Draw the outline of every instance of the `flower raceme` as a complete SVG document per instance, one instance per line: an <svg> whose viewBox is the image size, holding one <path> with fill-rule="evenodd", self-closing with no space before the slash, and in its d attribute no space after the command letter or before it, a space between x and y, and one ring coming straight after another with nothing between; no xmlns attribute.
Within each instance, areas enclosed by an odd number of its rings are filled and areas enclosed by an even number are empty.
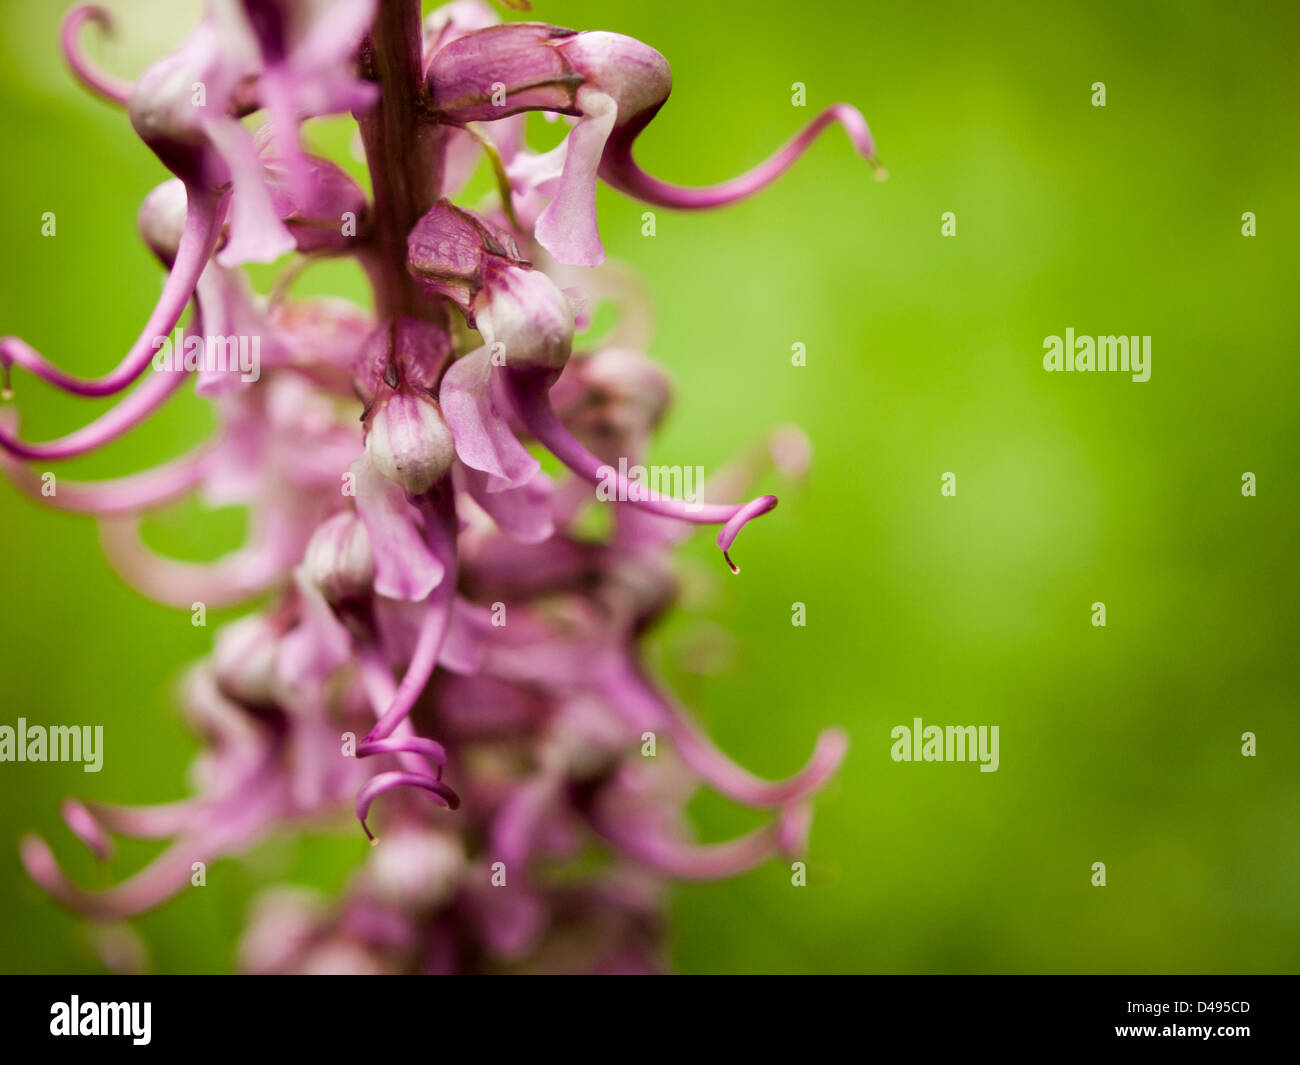
<svg viewBox="0 0 1300 1065"><path fill-rule="evenodd" d="M176 50L128 83L95 67L79 45L88 25L110 30L107 13L83 4L66 16L60 43L75 76L100 99L125 108L132 128L174 176L144 198L138 229L168 277L132 348L102 377L77 378L15 336L0 338L0 363L79 397L124 396L85 427L53 441L23 440L14 410L0 410L0 466L20 490L54 507L95 517L109 561L143 593L178 607L269 601L219 632L211 659L193 669L181 702L204 741L192 799L140 808L68 800L67 827L102 861L113 861L115 835L171 842L150 865L105 891L85 891L66 878L46 841L30 836L20 848L29 875L56 900L99 921L122 921L182 890L193 863L238 854L272 834L293 831L349 805L375 844L338 900L279 890L258 906L239 953L250 971L477 971L510 967L636 972L659 967L664 880L731 876L777 855L803 854L812 799L846 752L842 733L825 732L804 768L784 781L761 780L729 761L646 669L640 642L676 596L667 556L692 524L715 524L726 562L739 529L777 504L767 493L740 503L698 502L629 490L626 470L640 462L672 395L664 372L645 354L648 314L636 278L605 260L594 208L598 181L654 205L688 210L722 205L752 194L779 176L828 123L842 123L859 152L874 163L873 138L856 109L837 104L752 172L695 190L659 181L635 166L631 146L668 98L672 73L660 53L625 36L498 19L478 0L455 2L420 20L418 0L209 0L201 21ZM48 498L30 461L59 462L110 445L159 409L190 378L218 415L216 436L195 451L110 481L60 483ZM249 542L209 564L158 556L139 537L146 515L190 494L249 510ZM262 372L242 375L153 357L194 302L188 334L257 337ZM727 843L694 843L684 804L699 784L768 814L762 827ZM796 477L807 463L807 441L785 428L708 482L706 493L741 493L773 467ZM291 281L314 261L354 257L372 284L375 308L290 295ZM304 124L335 113L356 117L373 192L305 147ZM522 121L533 110L572 122L563 143L545 154L528 149ZM453 201L479 157L497 177L497 201L474 211ZM293 256L270 296L254 293L239 267ZM620 320L603 344L583 345L595 305L613 302ZM596 847L608 856L598 873L552 875ZM607 505L614 517L602 538L581 533L588 510ZM544 473L536 448L558 459L560 476Z"/></svg>

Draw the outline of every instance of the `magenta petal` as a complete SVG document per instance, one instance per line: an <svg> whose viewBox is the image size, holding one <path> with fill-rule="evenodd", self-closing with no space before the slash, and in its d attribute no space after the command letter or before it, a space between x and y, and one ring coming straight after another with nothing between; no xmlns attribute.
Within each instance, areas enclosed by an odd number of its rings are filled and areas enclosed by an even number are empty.
<svg viewBox="0 0 1300 1065"><path fill-rule="evenodd" d="M486 608L459 598L453 603L438 661L440 668L464 675L474 675L482 669L485 657L484 632L492 627L490 611Z"/></svg>
<svg viewBox="0 0 1300 1065"><path fill-rule="evenodd" d="M276 213L251 134L234 119L208 122L208 134L230 168L234 189L231 206L228 241L217 257L218 264L229 268L252 262L270 263L294 249L295 241Z"/></svg>
<svg viewBox="0 0 1300 1065"><path fill-rule="evenodd" d="M527 888L512 885L504 888L491 887L484 898L485 906L481 916L483 937L490 949L499 956L506 958L518 957L527 953L536 943L546 926L547 914L544 904L535 892Z"/></svg>
<svg viewBox="0 0 1300 1065"><path fill-rule="evenodd" d="M273 515L265 521L266 528L255 530L247 545L210 563L187 562L164 557L143 544L139 518L104 518L100 524L100 543L110 562L125 580L143 594L162 603L189 610L194 602L203 602L210 608L233 605L254 596L283 581L285 569L292 566L303 546L285 535L291 531L275 521Z"/></svg>
<svg viewBox="0 0 1300 1065"><path fill-rule="evenodd" d="M284 637L280 643L277 664L278 673L291 689L318 688L331 673L350 659L352 642L347 630L336 618L320 591L308 580L300 577L296 582L302 602L301 622L298 627Z"/></svg>
<svg viewBox="0 0 1300 1065"><path fill-rule="evenodd" d="M0 367L4 372L4 384L8 387L10 367L16 365L63 390L85 396L107 396L124 390L143 375L159 351L154 340L170 335L189 303L194 287L208 260L218 238L224 202L223 198L188 190L185 219L170 271L154 310L132 348L113 371L97 379L86 379L68 375L16 336L0 338Z"/></svg>
<svg viewBox="0 0 1300 1065"><path fill-rule="evenodd" d="M366 737L367 741L388 737L404 722L433 675L448 628L456 587L456 518L453 500L449 490L438 497L421 499L421 515L424 520L425 535L430 551L444 565L443 577L422 607L424 613L406 671L388 707Z"/></svg>
<svg viewBox="0 0 1300 1065"><path fill-rule="evenodd" d="M14 459L0 446L0 468L20 491L37 501L61 510L107 516L128 514L165 504L193 489L205 475L211 463L212 449L204 447L161 466L123 477L95 482L78 482L60 479L57 495L50 497L42 493L43 482L38 474ZM4 412L0 412L0 430L12 429L12 420L3 417Z"/></svg>
<svg viewBox="0 0 1300 1065"><path fill-rule="evenodd" d="M438 766L446 765L447 758L445 748L435 740L414 736L394 737L364 742L359 745L356 752L358 758L381 754L416 753L424 756Z"/></svg>
<svg viewBox="0 0 1300 1065"><path fill-rule="evenodd" d="M38 836L27 836L20 843L20 857L28 875L47 894L66 907L98 921L112 921L135 915L153 907L176 893L190 878L196 853L203 853L191 840L175 844L129 880L103 892L90 892L76 886L64 875L47 843Z"/></svg>
<svg viewBox="0 0 1300 1065"><path fill-rule="evenodd" d="M318 75L321 70L346 62L358 46L374 20L376 11L376 0L335 0L325 15L308 22L306 31L292 46L293 65L301 70Z"/></svg>
<svg viewBox="0 0 1300 1065"><path fill-rule="evenodd" d="M562 422L550 404L548 375L507 369L499 378L500 387L517 415L540 443L580 477L598 486L612 478L617 481L617 497L623 505L635 506L646 512L699 524L723 524L717 542L733 572L740 572L728 553L740 530L752 519L770 511L777 505L777 498L768 494L743 504L703 504L691 506L671 497L640 499L629 491L625 475L602 461L583 446Z"/></svg>
<svg viewBox="0 0 1300 1065"><path fill-rule="evenodd" d="M390 771L373 776L360 790L356 799L355 812L368 838L375 839L367 824L369 810L375 799L386 792L399 787L417 787L429 792L440 804L449 809L456 809L459 805L459 798L450 787L433 777L402 771Z"/></svg>
<svg viewBox="0 0 1300 1065"><path fill-rule="evenodd" d="M783 849L796 849L783 845L796 842L785 825L787 817L794 816L782 813L776 823L761 827L743 836L723 842L707 844L695 844L649 825L631 827L600 811L592 815L593 828L615 847L634 860L658 872L681 879L694 880L718 879L738 875L764 862Z"/></svg>
<svg viewBox="0 0 1300 1065"><path fill-rule="evenodd" d="M374 468L365 458L356 461L349 468L355 483L357 509L369 535L376 568L375 592L389 598L416 601L424 600L443 579L446 568L432 553L419 529L419 515L398 486Z"/></svg>
<svg viewBox="0 0 1300 1065"><path fill-rule="evenodd" d="M497 492L527 484L540 469L540 464L516 438L503 411L508 408L498 404L493 395L493 368L488 347L481 347L458 360L445 372L439 394L439 400L444 419L452 430L458 457L467 467L488 474L487 492Z"/></svg>
<svg viewBox="0 0 1300 1065"><path fill-rule="evenodd" d="M599 236L595 203L597 176L605 146L617 116L617 103L610 96L585 88L577 97L585 115L569 133L563 171L553 199L539 217L535 229L536 240L561 264L580 266L595 266L605 261L605 252Z"/></svg>
<svg viewBox="0 0 1300 1065"><path fill-rule="evenodd" d="M539 471L524 485L502 491L493 491L490 476L474 469L465 469L465 484L470 495L506 534L523 543L539 543L549 538L554 532L552 508L553 485L549 477Z"/></svg>
<svg viewBox="0 0 1300 1065"><path fill-rule="evenodd" d="M778 502L777 497L770 495L764 495L748 502L739 508L726 522L717 537L717 543L724 555L724 559L733 573L739 574L740 570L730 556L730 550L741 529L750 521L773 510Z"/></svg>
<svg viewBox="0 0 1300 1065"><path fill-rule="evenodd" d="M563 784L563 778L557 773L540 773L513 790L506 799L497 813L492 826L488 852L493 860L505 862L507 868L522 868L529 859L536 846L538 835L537 828Z"/></svg>
<svg viewBox="0 0 1300 1065"><path fill-rule="evenodd" d="M78 40L79 31L86 22L94 22L105 34L111 32L113 24L111 15L104 9L92 4L81 4L68 10L61 27L60 42L65 58L74 74L87 89L109 102L119 105L125 105L130 95L132 86L129 82L98 69L85 55Z"/></svg>
<svg viewBox="0 0 1300 1065"><path fill-rule="evenodd" d="M63 804L61 810L65 822L71 831L102 861L109 861L115 852L112 842L103 828L86 806L74 799L66 799Z"/></svg>
<svg viewBox="0 0 1300 1065"><path fill-rule="evenodd" d="M739 201L763 189L793 165L822 130L835 123L842 125L855 149L876 168L877 176L884 175L876 161L874 139L864 118L856 108L846 104L836 104L823 111L769 159L738 177L713 185L698 187L679 186L659 180L641 170L633 158L631 148L639 128L632 128L629 136L622 129L601 163L600 177L611 187L651 205L680 210L708 209Z"/></svg>
<svg viewBox="0 0 1300 1065"><path fill-rule="evenodd" d="M109 444L125 434L160 408L170 396L186 382L188 375L183 372L151 373L141 384L109 410L85 426L58 439L35 443L22 440L16 436L12 417L4 419L0 426L0 447L22 459L55 461L79 456Z"/></svg>

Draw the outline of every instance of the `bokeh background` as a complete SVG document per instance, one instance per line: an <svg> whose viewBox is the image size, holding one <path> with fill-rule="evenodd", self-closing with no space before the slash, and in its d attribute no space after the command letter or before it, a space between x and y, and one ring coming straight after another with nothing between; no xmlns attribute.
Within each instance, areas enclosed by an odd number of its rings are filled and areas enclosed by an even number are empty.
<svg viewBox="0 0 1300 1065"><path fill-rule="evenodd" d="M643 271L661 312L652 353L672 370L680 392L653 459L714 468L776 423L800 423L814 444L813 475L742 537L743 577L730 578L703 531L682 554L691 588L681 610L654 638L655 660L725 749L756 771L783 775L803 761L819 728L838 722L852 735L848 763L818 805L806 888L776 862L730 882L679 887L673 894L673 964L693 971L1240 972L1300 970L1300 812L1295 637L1300 632L1297 221L1300 16L1293 3L837 3L545 0L534 18L636 35L670 58L675 92L638 147L649 171L684 183L720 180L761 160L823 105L848 99L868 115L891 176L879 184L834 130L764 196L714 214L657 213L657 235L641 236L641 207L602 190L602 231L610 253ZM107 761L98 776L71 765L0 765L0 970L98 971L85 929L29 885L16 860L21 833L45 833L73 875L93 884L99 875L57 819L64 794L147 803L183 795L195 741L177 718L173 689L183 666L206 652L214 629L140 599L110 573L89 520L42 510L0 485L0 722L103 723ZM75 88L55 48L61 2L0 4L0 136L5 240L0 251L0 332L17 333L84 374L109 368L136 335L159 289L159 272L133 232L137 203L166 174L118 113ZM345 816L336 831L274 843L209 869L209 883L138 921L159 971L227 970L252 890L280 879L337 889L365 851L362 835ZM1041 341L1065 331L1153 335L1152 379L1043 372ZM198 10L194 2L114 0L122 34L90 53L127 77L176 44ZM891 762L889 729L919 716L929 723L999 725L1001 768ZM211 427L207 409L189 395L106 453L62 468L70 476L111 476L175 454ZM240 542L242 515L181 505L149 524L149 542L186 558L210 558ZM17 382L26 431L39 439L74 428L90 411L23 376ZM704 839L748 828L749 814L703 796L692 810ZM360 276L340 267L308 272L298 290L364 296ZM115 878L149 854L125 848ZM1091 626L1091 603L1106 602L1108 627ZM943 211L957 213L957 236L940 237ZM1242 472L1257 474L1258 497L1242 498ZM40 236L44 211L57 213L57 238ZM317 135L346 152L346 135L330 126ZM1107 863L1107 887L1090 886L1094 861ZM1258 735L1257 757L1241 756L1242 732ZM792 83L806 84L807 109L791 107ZM957 474L957 497L940 495L942 473ZM790 625L793 602L807 604L807 627ZM1256 213L1258 236L1241 235L1244 211ZM1095 81L1106 83L1107 107L1090 105ZM807 366L791 366L793 343L806 344Z"/></svg>

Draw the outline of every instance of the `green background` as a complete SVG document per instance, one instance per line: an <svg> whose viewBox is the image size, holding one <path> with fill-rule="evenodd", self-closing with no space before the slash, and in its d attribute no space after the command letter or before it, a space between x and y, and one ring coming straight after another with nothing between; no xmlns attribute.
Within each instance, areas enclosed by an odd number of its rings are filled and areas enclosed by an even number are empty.
<svg viewBox="0 0 1300 1065"><path fill-rule="evenodd" d="M620 30L659 48L674 67L674 95L638 145L641 163L666 180L708 183L754 165L825 104L851 100L869 117L891 177L879 184L834 129L763 196L712 214L657 213L657 235L641 236L641 206L601 190L602 231L609 253L643 271L661 312L652 353L673 371L679 395L652 458L713 468L775 423L800 423L814 442L814 473L741 538L742 577L728 576L703 532L682 553L694 583L686 605L654 639L656 660L724 749L758 772L784 775L803 761L819 728L838 722L852 735L848 762L817 805L807 887L793 888L785 865L673 892L673 963L683 971L1235 972L1300 970L1296 677L1297 385L1297 9L1289 4L1129 3L603 3L538 3L534 17L578 28ZM146 803L183 795L195 742L175 713L174 681L213 633L128 591L109 571L89 520L45 511L0 489L0 722L103 723L107 763L97 776L72 765L0 765L0 970L98 970L83 929L30 886L16 860L21 833L45 833L72 875L92 884L98 875L56 816L64 794ZM0 6L0 135L6 240L0 253L0 332L18 334L81 373L107 370L136 336L161 282L133 229L137 203L165 174L119 112L80 93L62 67L55 42L61 3ZM336 889L365 851L361 834L345 820L336 832L285 841L209 869L209 883L139 921L159 971L226 970L252 889L285 878ZM1152 335L1152 379L1043 372L1042 338L1065 331ZM111 476L171 457L210 428L208 411L188 395L107 453L59 468L70 476ZM929 723L999 725L1001 768L892 762L889 729L919 716ZM122 2L122 37L90 52L128 77L181 38L195 4ZM150 525L150 542L186 557L210 557L240 541L242 516L182 505ZM27 435L44 439L82 423L92 405L62 398L25 375L16 380ZM755 823L752 815L705 796L692 807L703 838L720 838ZM364 292L354 271L322 269L304 276L299 291ZM705 676L680 668L702 643L726 668ZM1258 497L1242 498L1242 472L1258 475ZM1106 602L1108 627L1090 625L1092 602ZM943 211L957 213L957 236L940 237ZM44 211L57 213L57 238L40 236ZM1242 732L1257 733L1258 756L1241 756ZM808 108L791 107L792 83L806 84ZM1094 861L1107 863L1107 887L1090 886ZM790 625L793 602L807 604L807 627ZM1242 212L1257 214L1258 236L1242 236ZM115 877L148 854L126 848ZM957 474L957 497L939 494L946 471ZM1095 81L1106 83L1107 107L1089 103ZM807 366L791 366L792 343L806 344Z"/></svg>

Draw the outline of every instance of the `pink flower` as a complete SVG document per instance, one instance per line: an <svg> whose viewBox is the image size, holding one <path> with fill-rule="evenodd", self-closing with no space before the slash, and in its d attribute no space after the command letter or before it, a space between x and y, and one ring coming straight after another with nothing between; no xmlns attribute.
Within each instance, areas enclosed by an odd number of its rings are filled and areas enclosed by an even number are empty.
<svg viewBox="0 0 1300 1065"><path fill-rule="evenodd" d="M594 212L597 180L662 207L703 208L747 196L777 177L826 123L839 120L868 159L875 151L862 116L844 104L827 111L767 164L720 186L681 190L643 174L632 161L631 144L667 99L672 77L663 56L626 36L524 23L501 25L482 3L461 0L420 21L419 0L210 0L202 21L180 47L128 85L96 69L78 49L84 23L109 26L98 8L76 7L65 21L61 44L77 77L104 100L127 107L134 129L175 176L145 198L139 231L168 273L163 292L132 349L103 377L74 378L16 336L0 339L0 361L79 396L127 395L89 425L51 442L24 441L14 410L0 411L0 466L20 490L57 508L96 517L109 561L142 593L180 608L270 602L220 631L211 659L194 670L182 703L204 740L192 798L138 809L68 800L66 825L102 862L114 861L116 836L170 840L156 861L104 891L83 890L65 877L46 841L29 836L20 847L28 874L56 900L99 921L116 922L157 905L187 885L193 864L239 853L268 835L352 812L373 843L340 899L276 892L259 905L241 946L242 965L255 972L552 970L653 971L663 967L661 892L666 879L731 876L776 856L804 855L812 800L839 767L847 739L829 729L793 777L765 781L732 763L647 670L640 639L674 602L669 552L694 524L715 524L726 562L739 529L777 504L767 493L737 504L638 494L623 467L641 457L672 396L667 375L645 354L650 318L643 291L625 269L580 270L604 259ZM197 450L108 482L67 482L48 499L30 462L55 463L111 444L159 408L191 377L219 417L216 436ZM160 557L139 538L143 515L188 495L249 510L249 542L212 564ZM357 117L370 171L371 197L339 167L302 150L302 121L345 111ZM296 271L325 256L355 258L371 282L376 310L288 295ZM773 466L794 477L807 465L806 441L785 429L709 480L708 495L742 495ZM684 806L700 785L766 813L762 827L728 842L696 842ZM258 366L155 357L194 300L188 333L221 342L257 338ZM480 213L451 202L480 151L495 169L502 202ZM542 156L527 150L520 116L533 109L576 120L560 149ZM621 319L603 347L574 351L596 300L617 303ZM239 265L298 254L270 296L254 293ZM607 857L599 874L549 875L595 846ZM578 535L587 509L608 504L615 512L606 537ZM618 502L605 504L592 486L613 482ZM539 447L558 460L558 477L543 473ZM267 122L253 133L243 120L262 111Z"/></svg>

